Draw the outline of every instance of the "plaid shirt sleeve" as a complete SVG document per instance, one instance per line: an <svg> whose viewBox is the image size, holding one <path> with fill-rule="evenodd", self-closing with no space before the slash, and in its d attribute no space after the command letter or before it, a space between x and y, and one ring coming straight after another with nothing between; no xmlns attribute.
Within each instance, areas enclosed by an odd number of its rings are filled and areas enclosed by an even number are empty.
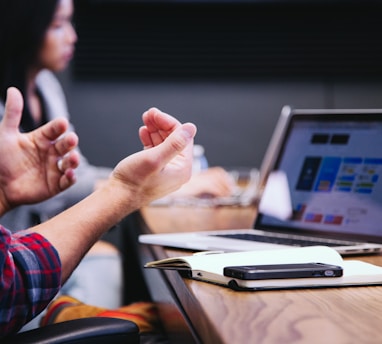
<svg viewBox="0 0 382 344"><path fill-rule="evenodd" d="M54 297L59 290L61 282L61 263L57 252L53 246L42 236L36 233L25 233L21 232L13 234L0 225L0 338L8 334L15 333L26 323L42 311Z"/></svg>

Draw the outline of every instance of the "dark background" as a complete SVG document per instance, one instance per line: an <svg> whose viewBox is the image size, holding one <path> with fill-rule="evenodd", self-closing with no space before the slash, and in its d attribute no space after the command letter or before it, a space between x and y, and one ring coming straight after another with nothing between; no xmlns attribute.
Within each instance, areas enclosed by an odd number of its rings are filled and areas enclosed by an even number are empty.
<svg viewBox="0 0 382 344"><path fill-rule="evenodd" d="M141 123L141 113L153 105L176 116L182 121L193 121L198 127L196 142L204 145L210 164L228 167L259 166L282 106L286 104L301 108L382 108L382 35L379 24L382 7L381 1L312 1L239 1L191 1L77 0L75 23L79 38L76 55L70 69L59 76L66 92L72 118L80 137L80 148L93 164L111 166L126 155L141 149L137 131Z"/></svg>

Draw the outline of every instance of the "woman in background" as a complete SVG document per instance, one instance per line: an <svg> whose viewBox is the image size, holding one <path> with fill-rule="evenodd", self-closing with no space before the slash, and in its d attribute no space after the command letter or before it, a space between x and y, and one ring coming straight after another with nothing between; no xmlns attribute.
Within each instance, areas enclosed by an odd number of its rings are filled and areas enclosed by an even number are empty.
<svg viewBox="0 0 382 344"><path fill-rule="evenodd" d="M64 69L73 55L74 47L77 37L71 23L72 8L71 1L43 0L28 1L12 0L0 0L0 44L2 53L0 55L0 119L3 115L6 91L9 86L15 86L23 93L24 105L20 131L28 132L58 117L70 118L62 89L52 73ZM112 244L100 240L87 255L64 286L62 292L89 303L105 307L115 308L122 304L122 289L123 283L122 260L119 252ZM77 182L74 187L46 201L36 204L20 206L1 217L0 221L2 225L15 231L31 227L50 218L75 204L93 191L97 182L108 177L112 169L93 166L80 153L80 167L76 170ZM39 323L37 319L25 328L34 328Z"/></svg>
<svg viewBox="0 0 382 344"><path fill-rule="evenodd" d="M7 87L14 86L20 90L24 98L24 106L22 120L20 129L26 132L32 130L57 117L70 118L64 93L54 74L65 69L73 57L77 35L72 25L73 7L73 0L0 0L0 119L3 114ZM61 291L86 303L113 309L121 305L122 298L122 279L121 258L117 249L109 243L99 241L88 254ZM112 170L108 168L92 166L81 153L80 165L77 170L77 183L69 189L49 200L37 204L18 207L1 218L0 222L6 227L18 230L30 227L48 219L76 203L92 192L98 183L105 179ZM209 194L215 196L228 196L232 190L232 183L227 173L221 168L211 168L193 177L178 193L183 196L188 195Z"/></svg>

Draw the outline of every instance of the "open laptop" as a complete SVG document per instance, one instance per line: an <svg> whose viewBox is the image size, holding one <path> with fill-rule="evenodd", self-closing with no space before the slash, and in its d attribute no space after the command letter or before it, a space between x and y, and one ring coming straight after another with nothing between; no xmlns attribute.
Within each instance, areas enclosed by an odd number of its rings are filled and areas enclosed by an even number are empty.
<svg viewBox="0 0 382 344"><path fill-rule="evenodd" d="M382 245L382 110L369 109L355 110L311 110L295 109L285 106L282 111L260 169L260 187L264 188L272 171L281 171L287 178L292 209L292 216L284 219L260 211L256 217L253 229L141 235L138 240L142 243L196 250L246 251L250 250L279 248L293 246L327 245L332 247L342 254L364 254L381 252Z"/></svg>

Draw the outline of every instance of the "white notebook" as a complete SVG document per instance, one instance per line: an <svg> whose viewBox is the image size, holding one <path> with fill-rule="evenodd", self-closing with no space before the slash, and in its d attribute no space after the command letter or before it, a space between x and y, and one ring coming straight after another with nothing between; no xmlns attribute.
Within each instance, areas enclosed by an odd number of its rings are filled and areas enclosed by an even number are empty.
<svg viewBox="0 0 382 344"><path fill-rule="evenodd" d="M343 260L340 254L334 249L324 246L314 246L310 247L281 249L279 250L233 252L227 253L217 253L209 252L197 253L193 255L171 258L150 262L145 265L146 268L171 269L185 272L185 276L198 280L226 286L236 290L257 290L280 289L308 288L325 287L341 287L365 285L382 285L382 267L357 260ZM310 263L316 262L340 266L343 268L343 275L338 277L287 278L279 279L257 280L244 280L223 276L223 267L230 266L276 264L299 263Z"/></svg>

